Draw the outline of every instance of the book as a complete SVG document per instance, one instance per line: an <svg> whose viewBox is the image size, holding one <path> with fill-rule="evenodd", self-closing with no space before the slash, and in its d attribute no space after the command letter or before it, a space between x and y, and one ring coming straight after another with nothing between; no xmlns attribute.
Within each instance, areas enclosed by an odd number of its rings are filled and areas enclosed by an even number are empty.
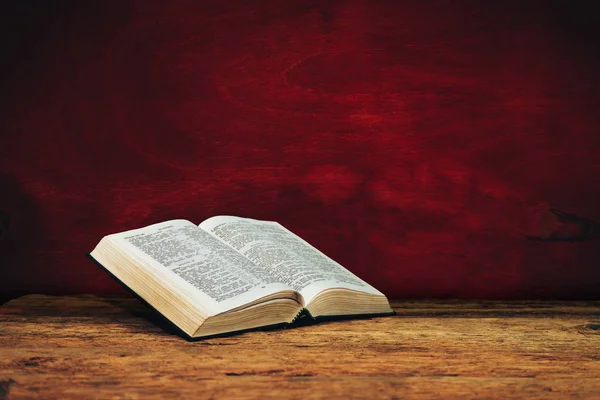
<svg viewBox="0 0 600 400"><path fill-rule="evenodd" d="M301 314L314 318L371 316L394 314L386 296L298 236L276 222L229 216L214 216L197 225L184 219L166 221L142 228L106 235L88 255L127 288L171 322L189 339L194 339L260 328L290 324Z"/></svg>

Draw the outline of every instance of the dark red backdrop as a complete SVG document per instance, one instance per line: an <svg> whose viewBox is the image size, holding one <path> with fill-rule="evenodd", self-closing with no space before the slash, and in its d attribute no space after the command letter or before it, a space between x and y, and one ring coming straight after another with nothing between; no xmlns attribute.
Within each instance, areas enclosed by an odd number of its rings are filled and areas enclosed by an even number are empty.
<svg viewBox="0 0 600 400"><path fill-rule="evenodd" d="M122 290L84 257L103 235L172 218L186 218L196 222L219 213L280 221L389 295L399 297L600 297L600 242L574 244L534 242L523 237L534 225L538 210L550 206L600 220L599 54L593 10L565 2L397 1L151 1L55 2L18 0L3 3L0 132L0 206L8 226L0 240L0 291L4 298L30 292L59 293L113 293Z"/></svg>

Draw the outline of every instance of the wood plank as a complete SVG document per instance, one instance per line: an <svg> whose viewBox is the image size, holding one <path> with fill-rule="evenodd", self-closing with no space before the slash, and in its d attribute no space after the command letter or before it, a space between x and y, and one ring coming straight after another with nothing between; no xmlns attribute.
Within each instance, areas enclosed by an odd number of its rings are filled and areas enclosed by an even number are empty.
<svg viewBox="0 0 600 400"><path fill-rule="evenodd" d="M600 398L600 301L555 302L539 301L515 302L478 301L394 301L393 306L397 313L395 317L330 322L290 329L248 333L236 336L189 342L165 330L160 320L134 298L85 296L67 297L30 295L9 302L0 309L0 398L140 398L149 399L202 396L208 398L288 397L301 398L343 397L420 399L443 398L527 398L531 399Z"/></svg>

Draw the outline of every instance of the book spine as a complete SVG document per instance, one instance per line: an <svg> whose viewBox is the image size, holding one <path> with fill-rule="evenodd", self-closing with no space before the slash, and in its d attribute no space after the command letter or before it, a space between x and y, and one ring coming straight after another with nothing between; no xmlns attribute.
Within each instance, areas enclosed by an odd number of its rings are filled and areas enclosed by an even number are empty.
<svg viewBox="0 0 600 400"><path fill-rule="evenodd" d="M305 309L304 308L300 310L295 316L290 323L291 324L292 324L304 313Z"/></svg>

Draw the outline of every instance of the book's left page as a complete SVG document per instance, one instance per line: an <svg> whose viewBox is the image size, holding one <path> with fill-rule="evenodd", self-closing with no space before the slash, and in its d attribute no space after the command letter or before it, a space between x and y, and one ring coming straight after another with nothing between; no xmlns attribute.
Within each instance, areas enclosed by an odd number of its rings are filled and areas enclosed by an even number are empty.
<svg viewBox="0 0 600 400"><path fill-rule="evenodd" d="M191 307L189 314L197 313L203 315L204 319L257 301L291 289L287 285L266 280L261 276L260 271L252 262L189 221L183 220L172 220L137 229L105 236L90 255L126 285L171 320L169 314L181 313L181 310L172 310L174 298L185 303L180 309ZM175 319L185 319L185 316L175 315Z"/></svg>

